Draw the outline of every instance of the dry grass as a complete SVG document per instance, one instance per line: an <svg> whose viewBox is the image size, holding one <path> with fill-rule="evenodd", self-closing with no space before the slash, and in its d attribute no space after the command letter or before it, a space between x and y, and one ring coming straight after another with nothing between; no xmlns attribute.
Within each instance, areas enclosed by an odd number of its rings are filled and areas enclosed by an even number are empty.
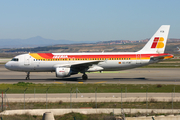
<svg viewBox="0 0 180 120"><path fill-rule="evenodd" d="M94 102L73 102L70 104L70 103L59 101L61 102L47 102L47 106L46 106L46 102L29 102L25 103L25 108L28 109L46 109L46 107L49 109L55 109L66 108L70 108L70 105L72 104L72 108L96 108L96 103ZM149 99L148 100L148 109L171 109L172 107L172 101L164 102L160 102L155 99L151 98ZM135 100L130 102L129 101L123 102L122 105L123 108L129 108L142 109L146 109L147 107L146 101L140 102ZM121 102L100 102L98 103L97 104L97 108L121 108ZM3 108L9 110L24 109L24 103L14 102L12 103L8 103L7 108ZM173 108L175 109L179 109L180 103L180 101L173 101Z"/></svg>

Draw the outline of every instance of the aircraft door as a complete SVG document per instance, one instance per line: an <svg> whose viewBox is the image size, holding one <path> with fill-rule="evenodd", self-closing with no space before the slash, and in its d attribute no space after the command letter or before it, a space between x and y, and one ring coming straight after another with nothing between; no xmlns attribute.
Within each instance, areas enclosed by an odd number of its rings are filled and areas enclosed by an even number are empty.
<svg viewBox="0 0 180 120"><path fill-rule="evenodd" d="M24 58L24 64L25 66L29 66L30 64L30 56L29 55L25 55Z"/></svg>
<svg viewBox="0 0 180 120"><path fill-rule="evenodd" d="M136 54L136 64L141 64L141 54Z"/></svg>

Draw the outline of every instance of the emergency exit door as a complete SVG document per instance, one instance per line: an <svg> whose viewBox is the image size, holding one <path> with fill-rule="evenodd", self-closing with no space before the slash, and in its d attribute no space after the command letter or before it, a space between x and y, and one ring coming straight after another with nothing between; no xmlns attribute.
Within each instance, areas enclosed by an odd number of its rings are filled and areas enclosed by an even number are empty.
<svg viewBox="0 0 180 120"><path fill-rule="evenodd" d="M136 54L136 64L141 64L141 54Z"/></svg>

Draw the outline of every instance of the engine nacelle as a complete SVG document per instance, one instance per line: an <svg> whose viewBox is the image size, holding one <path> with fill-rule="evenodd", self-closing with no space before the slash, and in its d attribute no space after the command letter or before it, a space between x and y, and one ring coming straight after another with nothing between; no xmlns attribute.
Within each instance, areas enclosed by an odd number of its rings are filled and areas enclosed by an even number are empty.
<svg viewBox="0 0 180 120"><path fill-rule="evenodd" d="M71 75L71 69L70 68L60 67L58 68L56 68L56 77L67 77Z"/></svg>

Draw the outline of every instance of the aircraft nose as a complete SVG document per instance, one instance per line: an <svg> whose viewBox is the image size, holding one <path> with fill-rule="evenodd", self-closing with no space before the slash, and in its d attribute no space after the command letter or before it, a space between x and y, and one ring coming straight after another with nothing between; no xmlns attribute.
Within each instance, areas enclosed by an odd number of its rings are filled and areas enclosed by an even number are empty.
<svg viewBox="0 0 180 120"><path fill-rule="evenodd" d="M10 65L8 61L5 65L5 68L8 69L9 69Z"/></svg>

